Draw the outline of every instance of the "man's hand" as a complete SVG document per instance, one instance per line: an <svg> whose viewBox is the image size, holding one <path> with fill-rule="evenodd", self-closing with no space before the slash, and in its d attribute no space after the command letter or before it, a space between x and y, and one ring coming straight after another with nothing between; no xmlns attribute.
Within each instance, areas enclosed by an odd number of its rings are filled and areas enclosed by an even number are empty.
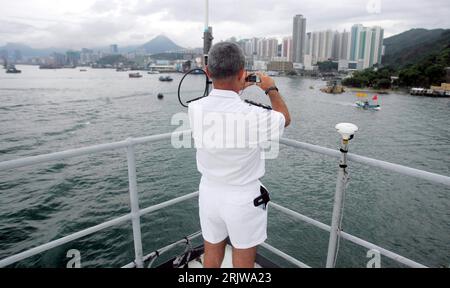
<svg viewBox="0 0 450 288"><path fill-rule="evenodd" d="M263 73L259 72L255 74L260 77L261 81L261 83L257 83L256 85L260 87L264 92L271 87L275 86L275 81L270 77Z"/></svg>
<svg viewBox="0 0 450 288"><path fill-rule="evenodd" d="M290 124L291 120L289 112L287 106L278 91L270 91L268 94L270 100L272 105L273 110L274 110L283 114L285 118L285 126L286 128ZM263 91L267 91L270 88L275 86L275 82L272 78L268 76L263 73L257 72L259 73L255 73L260 77L262 83L257 83L257 84Z"/></svg>

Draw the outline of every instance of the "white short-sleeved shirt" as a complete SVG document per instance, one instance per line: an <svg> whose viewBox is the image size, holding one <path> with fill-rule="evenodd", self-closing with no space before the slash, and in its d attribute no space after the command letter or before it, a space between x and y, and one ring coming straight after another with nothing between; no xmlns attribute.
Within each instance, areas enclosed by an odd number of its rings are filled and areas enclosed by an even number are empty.
<svg viewBox="0 0 450 288"><path fill-rule="evenodd" d="M197 166L200 173L210 181L226 185L241 186L254 183L265 174L264 145L278 140L284 133L285 119L282 113L246 103L240 99L239 95L233 91L214 89L209 96L196 101L189 104L189 118L197 153Z"/></svg>

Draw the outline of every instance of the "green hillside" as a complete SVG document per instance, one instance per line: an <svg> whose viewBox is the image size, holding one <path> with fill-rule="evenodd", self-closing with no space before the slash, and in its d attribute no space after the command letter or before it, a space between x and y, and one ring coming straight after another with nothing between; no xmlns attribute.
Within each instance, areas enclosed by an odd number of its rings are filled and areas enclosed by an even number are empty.
<svg viewBox="0 0 450 288"><path fill-rule="evenodd" d="M385 50L385 55L382 62L384 66L389 66L393 68L402 68L408 65L417 63L423 60L432 54L437 54L450 45L450 29L436 29L432 30L422 29L412 29L384 40Z"/></svg>

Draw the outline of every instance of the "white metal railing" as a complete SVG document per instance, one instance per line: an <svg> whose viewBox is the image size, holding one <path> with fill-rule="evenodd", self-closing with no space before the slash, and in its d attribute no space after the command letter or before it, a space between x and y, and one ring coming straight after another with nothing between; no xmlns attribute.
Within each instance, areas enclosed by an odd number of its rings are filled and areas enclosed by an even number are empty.
<svg viewBox="0 0 450 288"><path fill-rule="evenodd" d="M0 171L18 168L56 160L60 160L85 155L126 148L128 165L129 187L131 209L130 213L69 235L49 242L0 260L0 267L4 267L77 239L130 220L132 224L135 255L135 261L123 267L143 267L143 262L149 255L144 257L142 243L140 225L140 217L144 215L193 198L198 196L198 192L191 193L165 202L142 209L139 208L137 189L135 155L134 147L137 145L169 139L173 137L190 137L191 131L187 130L178 132L162 134L139 138L130 138L124 141L98 145L42 155L7 161L0 162ZM352 154L346 154L348 160L418 178L450 186L450 177L424 171ZM427 267L421 264L364 240L344 232L338 227L336 234L344 239L369 249L376 249L383 255L405 265L412 267ZM281 139L280 143L293 147L337 158L341 157L341 153L335 150L287 139ZM332 227L270 201L270 205L281 212L331 233ZM300 267L310 267L302 262L264 242L262 246L281 257ZM331 256L329 250L327 260ZM332 241L330 237L330 246Z"/></svg>

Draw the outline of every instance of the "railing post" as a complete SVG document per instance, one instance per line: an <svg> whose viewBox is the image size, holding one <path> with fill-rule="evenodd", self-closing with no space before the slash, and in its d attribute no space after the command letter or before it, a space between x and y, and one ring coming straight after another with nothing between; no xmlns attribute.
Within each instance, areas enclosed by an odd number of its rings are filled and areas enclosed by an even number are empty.
<svg viewBox="0 0 450 288"><path fill-rule="evenodd" d="M343 214L343 208L346 185L348 181L347 164L348 143L359 128L354 125L349 123L342 123L335 126L342 137L341 145L340 149L341 153L341 159L339 165L338 175L337 180L335 193L331 227L330 234L327 257L326 267L331 269L335 267L338 250L340 232L341 230L341 225Z"/></svg>
<svg viewBox="0 0 450 288"><path fill-rule="evenodd" d="M143 268L143 253L141 232L140 221L140 214L138 194L137 189L136 170L135 151L131 137L127 139L128 144L126 149L127 151L127 160L128 166L129 186L130 200L131 212L131 217L132 223L133 235L135 254L135 263L137 268Z"/></svg>

